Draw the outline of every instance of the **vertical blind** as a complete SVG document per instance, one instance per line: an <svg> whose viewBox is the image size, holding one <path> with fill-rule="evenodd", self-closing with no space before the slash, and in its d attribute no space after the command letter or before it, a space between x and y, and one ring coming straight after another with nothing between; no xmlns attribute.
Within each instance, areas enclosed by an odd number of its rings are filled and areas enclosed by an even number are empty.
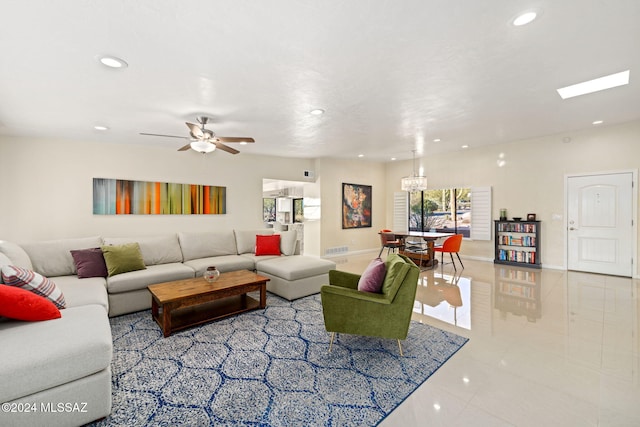
<svg viewBox="0 0 640 427"><path fill-rule="evenodd" d="M491 199L492 191L491 187L471 187L471 234L470 236L472 240L491 240L492 231L491 216Z"/></svg>

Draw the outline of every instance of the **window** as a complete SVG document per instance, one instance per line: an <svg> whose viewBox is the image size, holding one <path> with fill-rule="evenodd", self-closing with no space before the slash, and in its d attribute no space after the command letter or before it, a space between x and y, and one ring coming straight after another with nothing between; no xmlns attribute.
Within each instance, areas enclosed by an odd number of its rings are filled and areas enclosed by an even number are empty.
<svg viewBox="0 0 640 427"><path fill-rule="evenodd" d="M461 234L465 237L471 237L471 188L451 188L450 189L428 190L409 193L409 231L434 231Z"/></svg>
<svg viewBox="0 0 640 427"><path fill-rule="evenodd" d="M394 192L393 215L393 225L395 230L430 230L432 226L438 231L451 230L464 235L474 240L491 240L493 232L492 216L491 212L492 188L488 187L474 187L459 189L455 189L453 201L455 203L452 216L450 208L451 202L451 193L446 194L446 190L435 190L435 196L431 197L433 190L413 193L401 192ZM449 208L442 208L449 200ZM443 197L443 191L445 203L442 203Z"/></svg>
<svg viewBox="0 0 640 427"><path fill-rule="evenodd" d="M276 221L276 198L263 198L263 222L272 222Z"/></svg>

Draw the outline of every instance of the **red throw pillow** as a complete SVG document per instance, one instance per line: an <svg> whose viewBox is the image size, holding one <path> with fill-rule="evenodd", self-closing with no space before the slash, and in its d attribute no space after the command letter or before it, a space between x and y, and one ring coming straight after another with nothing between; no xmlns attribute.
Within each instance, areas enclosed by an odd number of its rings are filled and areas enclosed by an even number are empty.
<svg viewBox="0 0 640 427"><path fill-rule="evenodd" d="M0 285L0 315L11 319L27 321L39 321L60 318L61 314L58 308L48 299L27 290L11 286L4 285Z"/></svg>
<svg viewBox="0 0 640 427"><path fill-rule="evenodd" d="M255 255L281 255L280 248L280 235L256 235L256 246Z"/></svg>

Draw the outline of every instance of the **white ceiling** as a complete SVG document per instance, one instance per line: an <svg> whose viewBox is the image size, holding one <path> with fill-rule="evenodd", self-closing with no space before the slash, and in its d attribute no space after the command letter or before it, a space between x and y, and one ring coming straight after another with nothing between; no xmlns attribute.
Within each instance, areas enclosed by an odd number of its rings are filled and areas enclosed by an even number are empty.
<svg viewBox="0 0 640 427"><path fill-rule="evenodd" d="M256 144L235 147L246 153L299 157L356 157L359 153L372 160L408 159L414 146L427 153L461 150L463 143L473 147L552 134L561 134L591 127L594 120L604 120L604 125L640 119L640 87L635 80L640 70L640 0L456 0L268 0L194 0L172 1L144 0L3 0L0 6L0 135L144 144L177 149L186 143L179 139L139 136L140 132L187 136L185 121L194 122L202 113L214 118L209 128L222 136L252 136ZM631 85L562 101L556 88L631 68ZM535 8L540 17L530 25L516 28L509 23L517 14ZM96 60L100 55L114 55L129 62L125 70L107 69ZM321 117L308 114L314 107L327 110ZM92 129L99 123L111 129L101 132Z"/></svg>

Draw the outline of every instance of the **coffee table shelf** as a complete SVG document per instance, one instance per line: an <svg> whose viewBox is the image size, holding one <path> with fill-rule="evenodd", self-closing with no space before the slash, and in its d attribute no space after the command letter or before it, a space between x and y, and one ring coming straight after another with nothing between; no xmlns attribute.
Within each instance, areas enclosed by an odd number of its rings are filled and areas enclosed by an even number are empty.
<svg viewBox="0 0 640 427"><path fill-rule="evenodd" d="M202 278L186 279L147 286L152 296L152 316L161 328L165 337L169 336L172 332L247 311L266 307L266 283L269 279L246 270L221 274L219 279L211 285ZM261 292L259 302L246 294L255 291Z"/></svg>

